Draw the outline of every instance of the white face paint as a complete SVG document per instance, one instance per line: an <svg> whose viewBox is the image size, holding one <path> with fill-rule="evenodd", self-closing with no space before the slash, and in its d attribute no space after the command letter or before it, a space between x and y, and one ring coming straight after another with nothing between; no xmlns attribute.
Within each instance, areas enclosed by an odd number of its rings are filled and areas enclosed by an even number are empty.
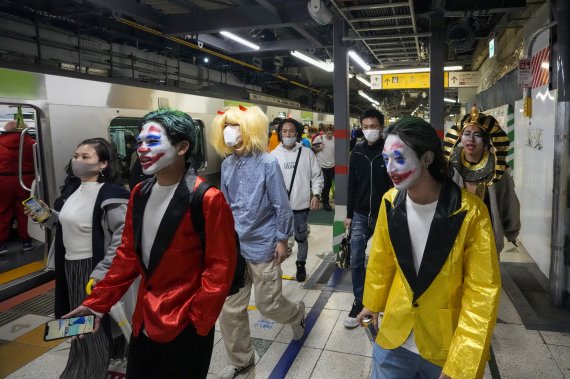
<svg viewBox="0 0 570 379"><path fill-rule="evenodd" d="M400 190L407 189L415 183L421 174L422 168L420 161L415 152L408 146L396 135L389 135L386 140L383 151L383 155L387 170L396 188Z"/></svg>
<svg viewBox="0 0 570 379"><path fill-rule="evenodd" d="M177 149L171 143L163 126L155 122L147 122L142 126L141 131L137 138L137 142L138 146L137 151L142 167L144 174L148 175L152 175L169 166L176 160L177 154Z"/></svg>

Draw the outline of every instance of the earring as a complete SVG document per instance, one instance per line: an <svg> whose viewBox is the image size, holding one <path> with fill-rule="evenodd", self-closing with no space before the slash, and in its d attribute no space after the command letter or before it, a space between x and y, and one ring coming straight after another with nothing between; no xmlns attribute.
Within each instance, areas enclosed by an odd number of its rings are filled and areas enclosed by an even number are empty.
<svg viewBox="0 0 570 379"><path fill-rule="evenodd" d="M102 169L100 169L99 172L99 176L103 178L105 176Z"/></svg>

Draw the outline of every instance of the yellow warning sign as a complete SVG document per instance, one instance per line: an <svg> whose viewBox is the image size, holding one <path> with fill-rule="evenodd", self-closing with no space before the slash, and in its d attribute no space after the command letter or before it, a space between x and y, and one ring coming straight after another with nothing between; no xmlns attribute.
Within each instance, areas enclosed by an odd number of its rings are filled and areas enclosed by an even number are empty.
<svg viewBox="0 0 570 379"><path fill-rule="evenodd" d="M371 82L378 85L372 87L372 89L411 89L430 88L430 72L425 73L406 73L374 75L371 75ZM448 73L444 71L444 87L448 87Z"/></svg>

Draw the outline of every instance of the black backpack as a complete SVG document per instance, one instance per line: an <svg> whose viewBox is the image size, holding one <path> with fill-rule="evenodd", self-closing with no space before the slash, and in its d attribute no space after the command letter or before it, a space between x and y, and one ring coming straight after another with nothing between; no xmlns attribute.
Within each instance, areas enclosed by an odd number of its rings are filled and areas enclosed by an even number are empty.
<svg viewBox="0 0 570 379"><path fill-rule="evenodd" d="M198 233L201 240L203 253L205 254L205 244L206 240L205 229L205 225L203 213L203 199L204 195L209 188L214 187L213 185L203 180L197 187L194 192L190 205L191 217L194 228ZM237 251L237 259L236 266L229 294L228 296L235 294L245 285L246 262L240 252L240 246L238 236L236 231L235 236Z"/></svg>

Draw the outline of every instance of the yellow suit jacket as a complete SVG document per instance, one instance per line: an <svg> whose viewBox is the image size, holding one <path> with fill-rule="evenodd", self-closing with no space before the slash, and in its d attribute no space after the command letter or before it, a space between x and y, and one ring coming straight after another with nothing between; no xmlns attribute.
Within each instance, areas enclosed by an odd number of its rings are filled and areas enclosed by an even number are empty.
<svg viewBox="0 0 570 379"><path fill-rule="evenodd" d="M443 184L418 274L414 267L412 250L406 212L406 191L390 190L384 195L374 235L367 269L363 301L364 306L374 312L384 312L376 342L385 349L396 349L407 339L413 328L417 347L423 358L442 367L445 374L453 378L482 378L486 361L489 356L489 346L497 315L501 282L498 262L491 222L486 206L480 199L457 186L449 180Z"/></svg>

